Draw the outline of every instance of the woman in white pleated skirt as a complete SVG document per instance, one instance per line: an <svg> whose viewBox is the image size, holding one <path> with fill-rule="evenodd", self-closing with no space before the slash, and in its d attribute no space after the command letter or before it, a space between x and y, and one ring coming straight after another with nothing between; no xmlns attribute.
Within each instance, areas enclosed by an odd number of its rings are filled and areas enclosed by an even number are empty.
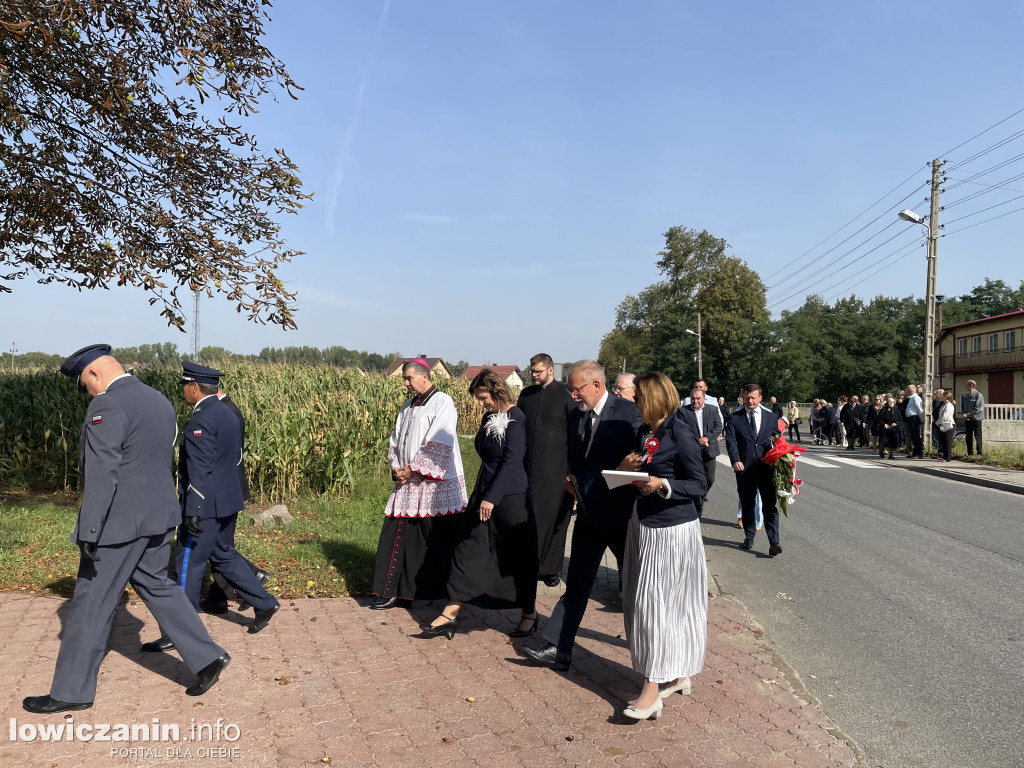
<svg viewBox="0 0 1024 768"><path fill-rule="evenodd" d="M707 643L707 585L706 562L695 501L706 493L707 483L696 429L677 416L678 392L666 375L654 372L636 378L635 400L646 426L641 429L640 450L627 456L619 468L645 472L650 479L637 483L638 495L628 531L623 568L623 606L626 635L634 669L645 679L639 697L622 711L628 718L641 719L660 716L666 698L674 693L689 694L692 677L702 669Z"/></svg>

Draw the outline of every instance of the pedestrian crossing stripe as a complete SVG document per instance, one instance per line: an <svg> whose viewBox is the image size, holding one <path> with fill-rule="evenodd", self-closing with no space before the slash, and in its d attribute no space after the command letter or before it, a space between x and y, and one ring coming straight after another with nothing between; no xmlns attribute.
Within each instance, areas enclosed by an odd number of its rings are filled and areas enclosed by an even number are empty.
<svg viewBox="0 0 1024 768"><path fill-rule="evenodd" d="M846 465L864 469L877 469L880 465L879 463L863 460L844 457L832 456L828 456L828 461L810 458L805 455L801 455L797 461L797 467L804 465L812 467L823 468L839 469L842 465ZM727 455L721 454L716 459L719 463L731 468L731 463Z"/></svg>

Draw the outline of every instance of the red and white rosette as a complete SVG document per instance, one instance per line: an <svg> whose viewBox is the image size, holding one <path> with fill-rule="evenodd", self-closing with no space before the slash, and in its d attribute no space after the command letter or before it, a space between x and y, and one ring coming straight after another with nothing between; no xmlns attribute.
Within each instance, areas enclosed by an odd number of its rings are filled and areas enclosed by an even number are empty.
<svg viewBox="0 0 1024 768"><path fill-rule="evenodd" d="M641 458L642 463L649 463L653 454L658 450L660 443L656 437L652 436L645 440L644 445L644 452Z"/></svg>

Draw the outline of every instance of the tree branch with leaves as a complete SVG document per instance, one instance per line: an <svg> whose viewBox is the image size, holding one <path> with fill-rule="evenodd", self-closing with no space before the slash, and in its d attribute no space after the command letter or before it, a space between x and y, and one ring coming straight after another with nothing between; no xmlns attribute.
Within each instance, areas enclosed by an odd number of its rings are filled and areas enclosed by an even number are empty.
<svg viewBox="0 0 1024 768"><path fill-rule="evenodd" d="M185 327L179 290L222 293L252 320L294 328L294 298L277 275L278 268L300 253L286 247L274 215L297 212L305 199L296 167L281 148L266 154L240 124L267 95L300 91L278 59L261 43L270 0L4 0L0 12L0 292L11 292L14 281L33 277L42 284L56 282L80 289L132 284L152 293L150 300L173 327Z"/></svg>

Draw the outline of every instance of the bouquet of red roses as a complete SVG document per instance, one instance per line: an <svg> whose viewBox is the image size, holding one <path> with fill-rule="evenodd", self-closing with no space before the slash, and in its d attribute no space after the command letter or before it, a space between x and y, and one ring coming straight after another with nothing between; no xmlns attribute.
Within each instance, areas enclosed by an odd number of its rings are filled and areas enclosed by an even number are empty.
<svg viewBox="0 0 1024 768"><path fill-rule="evenodd" d="M806 448L789 444L781 434L773 442L773 446L762 459L766 463L774 467L773 478L780 510L784 515L788 516L787 506L800 494L801 481L796 476L796 462L799 454L807 450ZM784 431L786 424L781 419L778 426L780 433Z"/></svg>

